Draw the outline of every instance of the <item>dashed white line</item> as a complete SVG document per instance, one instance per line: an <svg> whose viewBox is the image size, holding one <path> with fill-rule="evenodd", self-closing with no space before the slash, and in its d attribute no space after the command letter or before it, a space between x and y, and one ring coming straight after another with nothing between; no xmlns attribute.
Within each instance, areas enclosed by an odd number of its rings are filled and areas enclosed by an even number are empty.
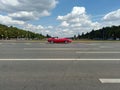
<svg viewBox="0 0 120 90"><path fill-rule="evenodd" d="M47 44L45 43L38 43L41 44Z"/></svg>
<svg viewBox="0 0 120 90"><path fill-rule="evenodd" d="M119 54L120 52L118 51L119 52L115 51L117 52L107 51L100 51L102 52L98 51L100 52L94 51L89 52L91 51L83 52L85 51L81 52L75 52L78 53L84 53L88 54L86 53L91 54L105 54L103 53L110 54Z"/></svg>
<svg viewBox="0 0 120 90"><path fill-rule="evenodd" d="M107 83L109 83L107 84L112 83L120 83L120 79L119 78L117 79L99 79L101 83L104 83L102 84Z"/></svg>
<svg viewBox="0 0 120 90"><path fill-rule="evenodd" d="M90 48L24 48L24 50L61 50L59 51L64 50L77 50L75 51L80 50L90 50ZM92 50L98 50L98 48L92 48Z"/></svg>
<svg viewBox="0 0 120 90"><path fill-rule="evenodd" d="M114 47L106 46L100 46L100 48L112 48Z"/></svg>
<svg viewBox="0 0 120 90"><path fill-rule="evenodd" d="M11 43L12 45L16 45L16 43Z"/></svg>
<svg viewBox="0 0 120 90"><path fill-rule="evenodd" d="M77 48L24 48L24 50L77 50Z"/></svg>
<svg viewBox="0 0 120 90"><path fill-rule="evenodd" d="M0 59L0 61L46 61L44 60L49 61L75 61L73 60L78 61L120 61L120 59L108 59L110 58L106 59L94 59L96 58L92 59L88 59L82 58L84 59L74 58L70 59L72 58L31 58L33 59L29 58L24 58L26 59L22 58L17 58L19 59L15 58L17 59Z"/></svg>
<svg viewBox="0 0 120 90"><path fill-rule="evenodd" d="M31 45L31 43L23 43L26 45Z"/></svg>

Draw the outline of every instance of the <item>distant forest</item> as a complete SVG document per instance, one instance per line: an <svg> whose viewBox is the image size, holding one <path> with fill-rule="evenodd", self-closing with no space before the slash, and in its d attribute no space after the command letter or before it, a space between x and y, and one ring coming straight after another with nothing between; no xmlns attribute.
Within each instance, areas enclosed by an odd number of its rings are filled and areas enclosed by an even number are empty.
<svg viewBox="0 0 120 90"><path fill-rule="evenodd" d="M84 34L83 32L82 35L81 35L76 36L75 34L74 39L86 39L99 40L120 40L120 26L112 26L110 27L104 27L101 29L97 30L93 30L90 32Z"/></svg>
<svg viewBox="0 0 120 90"><path fill-rule="evenodd" d="M45 36L41 34L35 33L28 31L16 28L16 27L11 26L9 27L5 25L0 24L0 39L8 39L6 40L13 39L27 39L28 40L33 39L37 39L37 40L45 38Z"/></svg>
<svg viewBox="0 0 120 90"><path fill-rule="evenodd" d="M16 27L11 26L9 27L5 25L0 24L0 39L6 39L4 40L15 39L19 39L34 40L38 40L51 37L51 36L47 34L45 37L44 35L32 32L20 29ZM98 40L120 40L120 26L112 26L110 27L103 27L102 29L96 30L92 30L91 32L83 33L81 35L77 34L79 35L73 35L75 36L71 39L83 39Z"/></svg>

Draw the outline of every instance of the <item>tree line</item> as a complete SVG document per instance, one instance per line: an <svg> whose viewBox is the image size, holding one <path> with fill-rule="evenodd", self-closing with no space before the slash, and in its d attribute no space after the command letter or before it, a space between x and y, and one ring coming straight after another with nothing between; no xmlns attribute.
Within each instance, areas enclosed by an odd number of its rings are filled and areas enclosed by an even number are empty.
<svg viewBox="0 0 120 90"><path fill-rule="evenodd" d="M84 32L80 35L81 34L75 35L73 35L75 36L71 38L74 39L84 39L99 40L116 40L116 39L120 40L120 25L118 26L104 27L100 29L96 30L92 30L91 32L84 33ZM10 26L11 27L4 25L0 24L0 39L25 39L29 40L27 39L33 39L31 40L35 39L37 40L51 37L51 36L47 34L46 36L45 36L41 34L36 33L29 31L23 30L16 27Z"/></svg>
<svg viewBox="0 0 120 90"><path fill-rule="evenodd" d="M28 31L20 29L19 29L16 27L11 26L9 27L5 25L0 24L0 39L9 39L7 40L12 39L37 39L37 40L45 38L45 36L41 34L30 32L32 31Z"/></svg>
<svg viewBox="0 0 120 90"><path fill-rule="evenodd" d="M99 40L116 40L116 39L120 40L120 26L112 26L110 27L103 27L102 29L94 30L93 30L90 32L84 33L86 34L82 33L80 36L79 33L77 37L75 34L74 38L77 39L86 39Z"/></svg>

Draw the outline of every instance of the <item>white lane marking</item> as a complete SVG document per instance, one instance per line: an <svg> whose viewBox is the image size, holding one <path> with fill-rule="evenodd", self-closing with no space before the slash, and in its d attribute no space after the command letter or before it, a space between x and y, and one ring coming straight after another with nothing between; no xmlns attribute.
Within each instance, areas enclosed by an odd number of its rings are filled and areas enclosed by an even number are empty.
<svg viewBox="0 0 120 90"><path fill-rule="evenodd" d="M90 44L84 44L87 45L95 45L95 46L100 44L95 43L97 44L92 43Z"/></svg>
<svg viewBox="0 0 120 90"><path fill-rule="evenodd" d="M73 49L69 48L24 48L24 50L75 50L72 48Z"/></svg>
<svg viewBox="0 0 120 90"><path fill-rule="evenodd" d="M11 43L12 45L16 45L16 43Z"/></svg>
<svg viewBox="0 0 120 90"><path fill-rule="evenodd" d="M107 83L109 83L107 84L112 83L120 83L120 79L119 78L117 79L99 79L101 83L104 83L102 84Z"/></svg>
<svg viewBox="0 0 120 90"><path fill-rule="evenodd" d="M30 45L32 43L23 43L26 45Z"/></svg>
<svg viewBox="0 0 120 90"><path fill-rule="evenodd" d="M70 59L72 58L36 58L30 59L32 58L28 59L30 58L23 59L25 58L20 58L18 59L0 59L0 61L10 61L8 60L13 61L46 61L44 60L49 61L75 61L73 60L78 61L120 61L120 59L87 59L83 58L85 59L74 58Z"/></svg>
<svg viewBox="0 0 120 90"><path fill-rule="evenodd" d="M90 48L24 48L24 50L90 50ZM92 50L95 49L93 50L98 50L98 48L92 48Z"/></svg>
<svg viewBox="0 0 120 90"><path fill-rule="evenodd" d="M119 54L120 52L118 51L119 52L115 51L116 52L108 51L100 51L102 52L98 51L100 52L94 51L88 52L90 51L86 52L82 51L84 52L75 52L78 53L82 53L95 54L103 54L101 53L105 54L103 53L110 54Z"/></svg>
<svg viewBox="0 0 120 90"><path fill-rule="evenodd" d="M41 44L47 44L45 43L38 43Z"/></svg>
<svg viewBox="0 0 120 90"><path fill-rule="evenodd" d="M100 46L100 48L112 48L114 47L106 46Z"/></svg>
<svg viewBox="0 0 120 90"><path fill-rule="evenodd" d="M77 48L24 48L24 50L77 50Z"/></svg>

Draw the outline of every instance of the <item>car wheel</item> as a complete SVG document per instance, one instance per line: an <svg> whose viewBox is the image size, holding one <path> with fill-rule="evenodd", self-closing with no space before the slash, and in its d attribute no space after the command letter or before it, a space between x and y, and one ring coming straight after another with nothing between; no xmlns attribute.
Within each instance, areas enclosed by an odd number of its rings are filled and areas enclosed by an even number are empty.
<svg viewBox="0 0 120 90"><path fill-rule="evenodd" d="M55 41L50 41L51 44L55 43L53 42Z"/></svg>
<svg viewBox="0 0 120 90"><path fill-rule="evenodd" d="M66 44L69 42L67 41L63 42Z"/></svg>

